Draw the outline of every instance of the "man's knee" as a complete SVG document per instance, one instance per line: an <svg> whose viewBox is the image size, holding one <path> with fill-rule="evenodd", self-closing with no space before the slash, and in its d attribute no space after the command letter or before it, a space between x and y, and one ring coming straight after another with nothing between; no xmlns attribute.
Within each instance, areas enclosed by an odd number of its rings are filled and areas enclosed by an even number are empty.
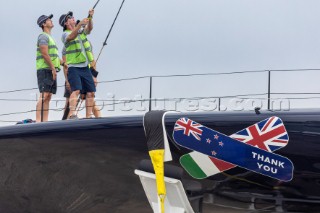
<svg viewBox="0 0 320 213"><path fill-rule="evenodd" d="M86 95L87 98L94 98L94 93L92 92L88 92Z"/></svg>
<svg viewBox="0 0 320 213"><path fill-rule="evenodd" d="M41 99L42 97L44 102L49 102L51 100L52 94L53 93L45 92L41 94Z"/></svg>
<svg viewBox="0 0 320 213"><path fill-rule="evenodd" d="M80 94L80 90L76 90L72 92L70 98L72 95L72 97L76 96L76 97Z"/></svg>

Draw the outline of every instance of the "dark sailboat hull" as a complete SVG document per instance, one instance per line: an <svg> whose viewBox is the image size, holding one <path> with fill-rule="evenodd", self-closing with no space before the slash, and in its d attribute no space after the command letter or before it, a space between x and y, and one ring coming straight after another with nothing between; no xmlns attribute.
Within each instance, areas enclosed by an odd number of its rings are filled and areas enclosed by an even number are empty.
<svg viewBox="0 0 320 213"><path fill-rule="evenodd" d="M73 120L11 126L0 128L0 212L132 212L152 212L138 177L134 172L141 160L149 158L142 123L143 116L130 116L95 119ZM289 134L290 140L288 146L276 152L287 157L293 162L295 167L293 181L286 183L280 182L271 178L241 169L236 168L229 171L225 174L219 174L201 182L205 187L206 194L231 200L228 205L238 206L239 202L251 204L253 194L261 194L261 198L253 202L260 205L268 205L274 201L262 196L266 195L275 197L280 193L284 198L296 199L294 208L301 208L303 212L307 209L314 213L320 202L320 111L300 110L302 111L264 112L258 115L253 112L224 112L177 114L168 115L166 119L166 128L171 136L174 123L180 116L186 116L196 121L226 134L231 134L272 115L276 115L283 120ZM173 141L169 140L174 161L168 163L179 167L179 157L189 151L178 146ZM289 202L283 204L285 208L290 209L293 204ZM185 173L184 178L193 179Z"/></svg>
<svg viewBox="0 0 320 213"><path fill-rule="evenodd" d="M3 137L0 141L0 212L50 212L54 213L61 212L128 212L128 207L134 208L138 212L151 212L138 178L133 172L141 158L148 158L143 130L136 120L135 126L123 125L118 123L114 125L109 122L105 125L104 118L97 121L87 120L18 126L16 130L31 127L28 131L16 135L12 135L7 138Z"/></svg>

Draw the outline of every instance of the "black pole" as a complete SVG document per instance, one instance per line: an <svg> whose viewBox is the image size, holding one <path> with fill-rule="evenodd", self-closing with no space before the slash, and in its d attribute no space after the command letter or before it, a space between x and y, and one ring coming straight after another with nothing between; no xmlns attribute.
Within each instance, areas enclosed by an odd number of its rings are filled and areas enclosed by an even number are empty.
<svg viewBox="0 0 320 213"><path fill-rule="evenodd" d="M95 8L99 2L101 0L98 0L95 4L92 9L96 9ZM89 18L92 16L88 15L88 19Z"/></svg>
<svg viewBox="0 0 320 213"><path fill-rule="evenodd" d="M119 14L125 1L126 0L123 0L120 7L119 8L119 9L111 26L111 28L110 28L105 40L103 43L103 45L100 51L96 60L96 64L97 63L104 47L105 46L107 45L107 41L110 34L116 21Z"/></svg>
<svg viewBox="0 0 320 213"><path fill-rule="evenodd" d="M220 111L221 99L219 96L218 101L218 111Z"/></svg>
<svg viewBox="0 0 320 213"><path fill-rule="evenodd" d="M41 112L41 122L43 122L43 113L44 99L44 92L42 92L42 99Z"/></svg>
<svg viewBox="0 0 320 213"><path fill-rule="evenodd" d="M68 115L70 111L69 105L69 101L68 101L65 107L64 112L62 119L62 120L66 120L68 117Z"/></svg>
<svg viewBox="0 0 320 213"><path fill-rule="evenodd" d="M150 86L149 90L150 88L149 95L149 111L153 110L152 109L152 99L151 101L152 97L152 76L148 77L150 78Z"/></svg>
<svg viewBox="0 0 320 213"><path fill-rule="evenodd" d="M95 8L99 2L101 0L98 0L95 4L92 9L96 9Z"/></svg>
<svg viewBox="0 0 320 213"><path fill-rule="evenodd" d="M269 69L268 74L268 110L270 110L270 100L271 86L271 72Z"/></svg>

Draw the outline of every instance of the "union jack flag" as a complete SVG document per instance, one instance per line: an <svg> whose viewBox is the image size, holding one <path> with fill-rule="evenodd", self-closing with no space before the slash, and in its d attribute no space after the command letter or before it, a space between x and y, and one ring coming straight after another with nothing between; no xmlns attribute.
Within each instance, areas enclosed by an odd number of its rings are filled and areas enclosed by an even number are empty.
<svg viewBox="0 0 320 213"><path fill-rule="evenodd" d="M273 116L247 128L230 136L235 139L267 151L272 152L281 148L287 145L289 138L285 128L281 120L277 117Z"/></svg>
<svg viewBox="0 0 320 213"><path fill-rule="evenodd" d="M203 130L199 128L203 127L202 125L191 120L186 118L180 118L176 123L174 129L174 131L178 131L183 130L185 135L190 136L190 132L197 140L201 141L200 135L201 137L202 133Z"/></svg>

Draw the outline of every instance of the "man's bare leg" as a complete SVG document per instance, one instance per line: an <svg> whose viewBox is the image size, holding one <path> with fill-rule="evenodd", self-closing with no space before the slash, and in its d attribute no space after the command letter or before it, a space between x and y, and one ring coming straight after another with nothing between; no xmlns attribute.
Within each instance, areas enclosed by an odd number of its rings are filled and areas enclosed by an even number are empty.
<svg viewBox="0 0 320 213"><path fill-rule="evenodd" d="M76 115L76 107L80 90L75 90L77 91L73 91L70 96L69 101L69 105L70 111L69 115L71 116L72 115Z"/></svg>
<svg viewBox="0 0 320 213"><path fill-rule="evenodd" d="M88 92L86 95L86 118L90 118L93 113L94 99L94 93L92 92Z"/></svg>
<svg viewBox="0 0 320 213"><path fill-rule="evenodd" d="M101 117L101 113L100 108L96 105L96 101L94 101L93 113L96 118L97 118Z"/></svg>
<svg viewBox="0 0 320 213"><path fill-rule="evenodd" d="M49 111L49 105L51 98L51 97L50 95L50 100L48 100L44 101L44 110L43 117L43 121L48 121Z"/></svg>
<svg viewBox="0 0 320 213"><path fill-rule="evenodd" d="M40 97L37 103L36 108L36 122L41 122L41 118L42 102L42 97L43 99L43 121L48 121L49 108L49 104L51 99L52 93L46 92L40 94ZM43 94L43 98L42 96Z"/></svg>

